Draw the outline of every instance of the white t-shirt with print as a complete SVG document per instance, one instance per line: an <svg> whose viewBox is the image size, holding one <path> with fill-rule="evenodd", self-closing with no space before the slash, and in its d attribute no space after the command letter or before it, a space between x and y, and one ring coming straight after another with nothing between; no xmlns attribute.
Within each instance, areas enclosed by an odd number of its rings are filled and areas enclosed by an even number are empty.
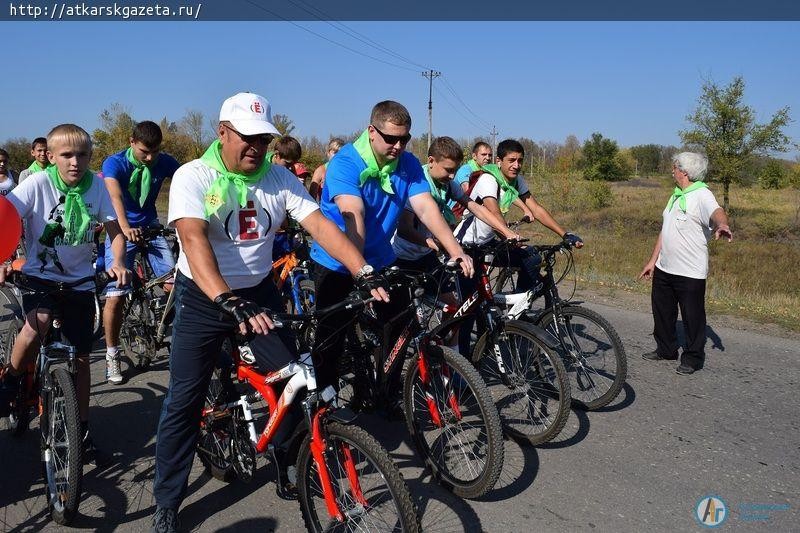
<svg viewBox="0 0 800 533"><path fill-rule="evenodd" d="M7 196L10 191L14 189L16 185L13 179L13 175L9 172L5 180L0 183L0 195Z"/></svg>
<svg viewBox="0 0 800 533"><path fill-rule="evenodd" d="M248 186L246 207L240 207L235 186L231 185L223 204L215 214L206 218L204 204L205 194L218 175L217 171L208 167L198 159L184 164L175 173L170 187L168 221L171 226L180 218L193 218L205 220L209 223L208 238L217 260L221 275L232 289L237 289L255 286L265 278L272 268L272 250L275 234L288 214L294 219L300 222L319 208L294 175L284 167L273 164L265 177L255 184ZM178 270L191 279L192 275L182 242L177 265Z"/></svg>
<svg viewBox="0 0 800 533"><path fill-rule="evenodd" d="M464 244L475 244L479 245L484 244L492 240L495 236L494 230L487 224L477 218L467 211L465 211L461 222L454 231L454 236ZM500 187L493 175L486 173L478 178L469 198L475 201L485 198L493 198L499 201ZM529 192L529 190L522 176L518 176L517 181L517 190L520 196Z"/></svg>
<svg viewBox="0 0 800 533"><path fill-rule="evenodd" d="M102 179L94 175L92 183L83 196L91 221L80 244L74 246L65 244L59 236L55 239L52 247L43 245L39 241L48 223L58 223L64 216L64 194L56 189L46 172L42 171L33 174L7 194L7 198L16 208L24 223L25 230L26 262L23 268L25 274L54 281L73 282L82 278L92 276L95 272L92 257L94 246L94 234L101 223L117 219L111 201ZM77 288L81 290L94 290L94 283L90 282Z"/></svg>
<svg viewBox="0 0 800 533"><path fill-rule="evenodd" d="M432 251L430 248L416 244L399 236L397 230L391 240L392 246L395 254L398 258L406 260L416 260L426 255ZM455 200L466 197L460 185L453 180L450 180L447 185L448 189L446 195L448 199ZM422 235L426 238L433 236L425 225L414 215L414 228ZM405 206L405 210L414 213L409 200Z"/></svg>
<svg viewBox="0 0 800 533"><path fill-rule="evenodd" d="M686 199L686 213L681 210L676 199L671 210L664 209L661 236L662 240L661 249L656 265L660 270L672 274L697 279L706 279L708 272L708 253L707 242L712 233L710 225L710 217L715 210L720 207L711 191L705 187L691 192L683 197Z"/></svg>

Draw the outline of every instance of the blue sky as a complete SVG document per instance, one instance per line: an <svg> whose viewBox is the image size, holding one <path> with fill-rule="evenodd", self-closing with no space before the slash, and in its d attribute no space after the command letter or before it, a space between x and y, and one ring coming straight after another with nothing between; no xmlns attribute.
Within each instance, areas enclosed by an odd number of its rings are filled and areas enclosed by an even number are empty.
<svg viewBox="0 0 800 533"><path fill-rule="evenodd" d="M800 143L800 23L627 22L501 23L434 22L347 23L348 28L415 63L441 70L448 85L437 78L434 95L434 135L483 136L495 124L500 138L526 136L536 140L562 140L573 133L582 141L596 130L626 146L646 143L679 144L677 133L696 104L704 78L727 84L737 74L747 81L746 99L764 121L779 107L789 105L796 120L786 132ZM353 132L366 124L371 106L381 99L395 99L407 105L414 119L413 134L427 131L427 83L419 66L391 57L323 22L297 24L344 45L406 67L398 68L365 58L287 22L212 22L184 23L148 22L40 23L0 22L5 80L0 86L0 142L10 137L43 135L56 123L74 122L90 130L98 126L98 113L116 101L126 106L136 119L179 119L187 109L197 109L214 118L223 99L243 89L259 93L271 100L273 111L287 114L295 121L298 136Z"/></svg>

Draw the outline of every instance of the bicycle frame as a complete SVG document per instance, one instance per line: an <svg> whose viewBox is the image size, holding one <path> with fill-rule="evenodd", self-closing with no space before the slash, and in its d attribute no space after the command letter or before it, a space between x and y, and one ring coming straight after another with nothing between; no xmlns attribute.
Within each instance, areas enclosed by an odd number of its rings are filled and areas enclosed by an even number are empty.
<svg viewBox="0 0 800 533"><path fill-rule="evenodd" d="M247 395L242 395L237 401L203 411L203 418L218 408L228 409L240 407L244 415L244 420L247 425L250 440L258 454L264 454L271 448L270 444L292 403L296 400L302 389L306 389L308 394L302 402L311 434L311 452L316 465L327 509L331 517L344 523L345 517L336 502L335 492L325 461L326 446L322 421L328 414L329 408L336 396L335 390L330 385L318 394L315 371L308 353L301 355L299 359L276 371L265 374L260 373L254 366L241 360L238 350L234 350L234 362L238 382L245 382L256 390L268 404L270 415L262 434L257 435ZM363 505L367 504L360 487L356 474L356 469L348 448L343 448L346 470L354 498ZM280 396L276 397L274 385L282 381L287 381ZM317 409L318 399L326 405Z"/></svg>

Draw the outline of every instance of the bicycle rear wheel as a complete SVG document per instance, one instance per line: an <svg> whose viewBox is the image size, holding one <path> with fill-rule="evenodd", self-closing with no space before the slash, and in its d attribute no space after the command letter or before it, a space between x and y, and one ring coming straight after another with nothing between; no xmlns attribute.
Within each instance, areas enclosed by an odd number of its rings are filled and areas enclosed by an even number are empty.
<svg viewBox="0 0 800 533"><path fill-rule="evenodd" d="M68 525L74 518L78 509L81 490L83 463L83 447L77 396L72 376L65 368L56 368L51 373L51 391L44 393L44 408L41 422L42 438L42 458L45 477L45 492L52 520L61 525Z"/></svg>
<svg viewBox="0 0 800 533"><path fill-rule="evenodd" d="M136 293L126 298L124 306L122 327L120 333L120 339L124 352L136 369L143 370L148 368L156 353L154 334L156 325L154 318L147 301Z"/></svg>
<svg viewBox="0 0 800 533"><path fill-rule="evenodd" d="M436 478L456 495L465 498L476 498L484 495L493 488L501 473L504 457L502 430L497 410L482 378L471 364L454 350L442 346L430 345L427 351L425 372L420 367L419 355L413 360L406 373L404 392L404 405L408 429L421 456Z"/></svg>
<svg viewBox="0 0 800 533"><path fill-rule="evenodd" d="M570 305L561 307L556 316L550 311L539 319L539 325L558 339L561 345L561 356L570 379L572 398L574 406L589 410L598 409L607 405L616 398L624 385L627 375L627 358L621 339L611 324L600 315L592 310L579 306Z"/></svg>
<svg viewBox="0 0 800 533"><path fill-rule="evenodd" d="M200 433L196 450L197 454L206 470L216 479L226 482L232 481L235 477L235 473L232 461L232 430L233 416L229 410L222 411L214 408L225 400L225 391L222 383L219 369L215 369L207 391L203 411L205 415L201 420Z"/></svg>
<svg viewBox="0 0 800 533"><path fill-rule="evenodd" d="M547 442L556 437L563 428L569 416L570 400L570 386L565 368L559 357L540 339L529 325L514 319L505 322L494 343L490 342L491 332L484 333L478 341L472 355L472 361L477 366L496 402L505 429L512 437L530 442L535 445Z"/></svg>
<svg viewBox="0 0 800 533"><path fill-rule="evenodd" d="M311 434L306 436L300 448L297 463L298 489L301 512L308 531L315 532L331 531L410 532L420 532L421 528L416 507L401 475L383 447L361 428L328 420L325 424L325 450L323 454L336 505L341 513L341 521L329 514L316 463L311 452Z"/></svg>

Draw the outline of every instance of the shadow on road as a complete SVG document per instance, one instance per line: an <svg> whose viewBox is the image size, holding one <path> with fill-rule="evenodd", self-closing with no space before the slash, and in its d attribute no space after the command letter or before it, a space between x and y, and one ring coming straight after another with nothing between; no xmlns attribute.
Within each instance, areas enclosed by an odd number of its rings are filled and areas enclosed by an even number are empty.
<svg viewBox="0 0 800 533"><path fill-rule="evenodd" d="M601 413L616 412L631 406L636 400L636 392L630 382L626 382L623 386L620 396L617 397L614 402L604 407L594 410L593 412Z"/></svg>

